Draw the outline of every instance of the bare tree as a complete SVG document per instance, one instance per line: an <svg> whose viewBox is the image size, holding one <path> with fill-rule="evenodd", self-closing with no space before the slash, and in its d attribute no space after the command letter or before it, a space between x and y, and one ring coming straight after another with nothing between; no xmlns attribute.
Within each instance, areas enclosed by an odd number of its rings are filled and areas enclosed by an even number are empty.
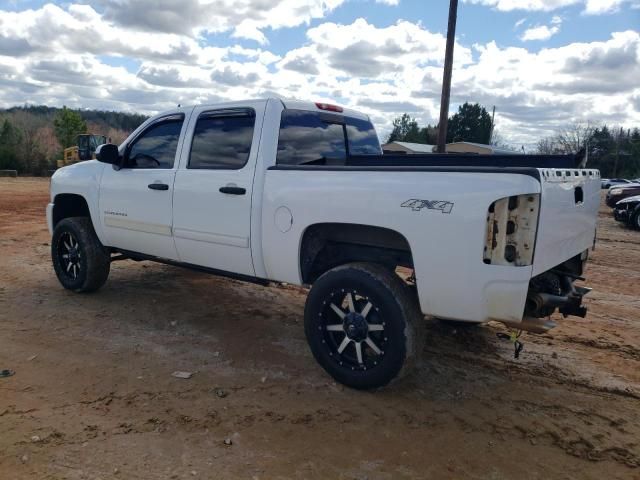
<svg viewBox="0 0 640 480"><path fill-rule="evenodd" d="M558 153L559 149L556 143L555 137L546 137L539 140L536 145L536 151L538 154L547 155Z"/></svg>
<svg viewBox="0 0 640 480"><path fill-rule="evenodd" d="M588 141L594 133L594 126L589 122L577 122L568 125L559 130L558 134L554 138L559 153L570 154L574 154L584 148L586 149Z"/></svg>
<svg viewBox="0 0 640 480"><path fill-rule="evenodd" d="M44 121L22 111L13 112L13 120L22 132L18 155L25 171L32 173L45 167L46 159L43 149L40 142L39 130L45 125Z"/></svg>
<svg viewBox="0 0 640 480"><path fill-rule="evenodd" d="M501 132L494 128L494 129L491 136L491 145L495 146L496 147L502 147L507 145L507 144Z"/></svg>

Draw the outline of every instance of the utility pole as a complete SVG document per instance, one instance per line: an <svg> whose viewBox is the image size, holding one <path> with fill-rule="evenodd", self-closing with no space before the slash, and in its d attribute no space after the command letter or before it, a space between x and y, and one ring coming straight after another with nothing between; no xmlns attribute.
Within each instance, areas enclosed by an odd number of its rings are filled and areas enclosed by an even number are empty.
<svg viewBox="0 0 640 480"><path fill-rule="evenodd" d="M449 12L447 36L442 90L440 112L440 117L438 133L438 142L437 149L438 153L445 153L445 149L447 133L451 83L453 60L457 14L458 0L450 0L450 7Z"/></svg>

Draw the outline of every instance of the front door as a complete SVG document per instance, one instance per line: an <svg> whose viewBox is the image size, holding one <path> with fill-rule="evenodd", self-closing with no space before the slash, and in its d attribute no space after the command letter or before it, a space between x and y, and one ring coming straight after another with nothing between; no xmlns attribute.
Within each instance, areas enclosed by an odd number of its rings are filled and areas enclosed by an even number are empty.
<svg viewBox="0 0 640 480"><path fill-rule="evenodd" d="M119 170L109 166L105 167L101 182L100 193L100 213L107 244L113 247L177 261L178 257L172 235L172 198L176 171L181 143L181 132L185 123L185 115L180 113L159 118L151 123L127 145L123 153L123 166Z"/></svg>
<svg viewBox="0 0 640 480"><path fill-rule="evenodd" d="M185 142L183 164L176 174L174 189L174 210L173 231L178 254L182 262L245 275L255 275L251 256L250 237L251 202L254 172L258 150L260 125L264 114L264 103L248 103L240 106L221 109L196 108L193 112Z"/></svg>

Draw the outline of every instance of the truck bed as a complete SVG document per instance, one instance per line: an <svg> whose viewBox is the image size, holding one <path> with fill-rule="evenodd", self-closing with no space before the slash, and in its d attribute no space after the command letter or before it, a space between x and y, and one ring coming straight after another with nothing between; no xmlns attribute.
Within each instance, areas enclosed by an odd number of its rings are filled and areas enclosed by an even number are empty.
<svg viewBox="0 0 640 480"><path fill-rule="evenodd" d="M434 167L450 167L454 166L492 168L492 167L505 168L517 167L522 168L575 168L579 165L583 158L580 154L576 155L523 155L519 154L505 155L459 154L387 154L383 155L351 156L346 161L346 166L366 166L373 167L377 166Z"/></svg>

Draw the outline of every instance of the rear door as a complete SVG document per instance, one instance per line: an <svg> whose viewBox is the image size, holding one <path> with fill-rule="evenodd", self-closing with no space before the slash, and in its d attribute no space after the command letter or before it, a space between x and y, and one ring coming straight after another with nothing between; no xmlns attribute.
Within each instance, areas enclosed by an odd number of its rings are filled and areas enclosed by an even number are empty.
<svg viewBox="0 0 640 480"><path fill-rule="evenodd" d="M251 202L254 176L262 122L265 106L265 102L249 102L215 109L199 107L194 110L189 126L180 168L176 174L173 204L174 209L173 232L179 257L182 262L251 276L255 275L250 248L251 228Z"/></svg>
<svg viewBox="0 0 640 480"><path fill-rule="evenodd" d="M594 245L597 216L600 200L600 176L598 170L562 169L540 169L541 179L541 199L540 212L533 266L533 276L544 272L577 255Z"/></svg>

